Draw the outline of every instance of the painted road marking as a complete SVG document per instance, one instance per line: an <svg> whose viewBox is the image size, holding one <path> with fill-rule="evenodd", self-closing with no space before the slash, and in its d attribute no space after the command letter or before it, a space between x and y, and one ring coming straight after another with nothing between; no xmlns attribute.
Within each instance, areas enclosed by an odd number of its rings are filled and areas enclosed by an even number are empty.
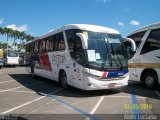
<svg viewBox="0 0 160 120"><path fill-rule="evenodd" d="M94 114L100 105L103 100L105 96L101 96L100 98L93 108L90 113L92 116ZM90 120L92 118L86 117L85 120Z"/></svg>
<svg viewBox="0 0 160 120"><path fill-rule="evenodd" d="M15 80L10 80L6 81L0 82L0 84L10 82L17 81Z"/></svg>
<svg viewBox="0 0 160 120"><path fill-rule="evenodd" d="M160 98L160 93L158 91L153 91L155 92Z"/></svg>
<svg viewBox="0 0 160 120"><path fill-rule="evenodd" d="M0 72L0 74L5 74L7 72Z"/></svg>
<svg viewBox="0 0 160 120"><path fill-rule="evenodd" d="M35 92L27 91L23 91L11 90L11 92L15 92L24 93L37 93Z"/></svg>
<svg viewBox="0 0 160 120"><path fill-rule="evenodd" d="M40 109L45 107L47 105L53 102L54 101L56 101L52 99L52 100L44 104L37 108L33 110L28 113L26 113L28 114L23 117L26 117L30 114L35 114L33 113Z"/></svg>
<svg viewBox="0 0 160 120"><path fill-rule="evenodd" d="M38 83L34 83L29 85L21 86L19 86L15 88L8 89L4 90L1 90L0 93L8 91L10 91L21 88L30 86L42 83L44 82L36 82Z"/></svg>
<svg viewBox="0 0 160 120"><path fill-rule="evenodd" d="M16 74L18 72L24 70L22 69L18 69L18 71L16 70L17 71L12 70L8 70L4 72L0 72L0 74L11 74L9 73ZM25 73L25 74L29 74L30 73ZM26 72L26 70L22 71L24 72L25 71ZM14 72L14 73L11 72L15 71Z"/></svg>
<svg viewBox="0 0 160 120"><path fill-rule="evenodd" d="M2 76L4 77L0 77L1 78L11 77L9 76Z"/></svg>
<svg viewBox="0 0 160 120"><path fill-rule="evenodd" d="M104 96L101 96L97 103L96 104L91 111L90 114L94 114L96 110L97 110L104 98Z"/></svg>
<svg viewBox="0 0 160 120"><path fill-rule="evenodd" d="M55 100L57 102L62 103L60 104L64 105L70 109L71 109L79 113L84 116L93 120L99 120L96 116L92 115L91 114L87 112L72 105L63 100L58 97L54 95L41 93L41 94L51 98Z"/></svg>
<svg viewBox="0 0 160 120"><path fill-rule="evenodd" d="M42 99L46 97L47 96L42 96L38 98L23 104L8 110L1 113L1 115L3 115L18 109L25 106L37 101ZM59 89L54 91L49 94L52 94L58 92L58 91L63 90L61 88Z"/></svg>
<svg viewBox="0 0 160 120"><path fill-rule="evenodd" d="M132 102L133 106L138 104L138 103L135 93L136 95L136 92L134 88L131 88L131 94ZM134 106L133 108L133 112L136 117L136 120L138 120L138 117L137 117L140 113L141 115L141 111L138 107L138 109L134 109Z"/></svg>
<svg viewBox="0 0 160 120"><path fill-rule="evenodd" d="M14 80L16 79L12 79L5 81L0 82L0 84L3 83L11 82L15 81L15 82L23 80L24 79L21 79L17 78L19 79Z"/></svg>

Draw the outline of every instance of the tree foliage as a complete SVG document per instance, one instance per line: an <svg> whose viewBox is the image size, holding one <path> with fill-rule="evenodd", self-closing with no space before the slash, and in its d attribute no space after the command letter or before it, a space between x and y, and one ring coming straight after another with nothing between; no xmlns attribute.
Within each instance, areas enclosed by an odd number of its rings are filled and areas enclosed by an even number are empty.
<svg viewBox="0 0 160 120"><path fill-rule="evenodd" d="M14 41L13 45L16 45L15 40L16 42L16 39L20 39L20 45L19 43L18 48L21 48L19 49L24 48L24 44L21 43L24 43L24 40L27 42L35 38L36 37L31 36L33 35L27 34L23 31L23 32L15 30L5 27L4 28L0 27L0 35L6 35L7 37L7 43L4 43L0 42L0 47L4 49L2 50L6 50L7 49L8 39L9 38L10 38L14 39Z"/></svg>
<svg viewBox="0 0 160 120"><path fill-rule="evenodd" d="M7 43L4 43L0 42L0 49L6 50L7 48Z"/></svg>
<svg viewBox="0 0 160 120"><path fill-rule="evenodd" d="M36 37L31 36L33 35L27 34L23 31L24 32L22 32L15 30L9 29L11 28L3 27L5 28L0 27L0 35L7 35L7 36L15 39L19 39L29 41L35 38Z"/></svg>

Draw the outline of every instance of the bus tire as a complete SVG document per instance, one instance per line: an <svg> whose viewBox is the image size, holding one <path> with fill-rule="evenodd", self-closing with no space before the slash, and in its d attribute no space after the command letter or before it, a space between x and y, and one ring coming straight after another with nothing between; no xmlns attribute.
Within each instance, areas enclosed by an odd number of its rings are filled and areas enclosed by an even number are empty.
<svg viewBox="0 0 160 120"><path fill-rule="evenodd" d="M68 80L65 72L62 72L61 76L60 74L60 81L61 85L65 90L69 90Z"/></svg>
<svg viewBox="0 0 160 120"><path fill-rule="evenodd" d="M151 89L155 89L157 87L158 83L158 78L156 73L152 71L148 71L144 74L143 81L146 87L150 88Z"/></svg>

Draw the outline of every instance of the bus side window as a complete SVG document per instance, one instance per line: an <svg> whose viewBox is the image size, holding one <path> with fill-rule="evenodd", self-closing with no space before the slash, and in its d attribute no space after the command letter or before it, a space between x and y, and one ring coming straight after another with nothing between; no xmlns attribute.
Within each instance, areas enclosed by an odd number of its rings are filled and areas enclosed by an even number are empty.
<svg viewBox="0 0 160 120"><path fill-rule="evenodd" d="M38 52L38 48L39 50L38 46L38 42L35 42L34 47L34 52Z"/></svg>
<svg viewBox="0 0 160 120"><path fill-rule="evenodd" d="M62 38L60 39L59 40L59 49L61 50L65 50L65 43L63 38Z"/></svg>
<svg viewBox="0 0 160 120"><path fill-rule="evenodd" d="M65 50L65 41L64 40L63 33L61 32L55 35L54 36L54 51Z"/></svg>
<svg viewBox="0 0 160 120"><path fill-rule="evenodd" d="M54 40L53 42L52 37L48 38L46 40L46 51L49 52L53 51L53 44Z"/></svg>
<svg viewBox="0 0 160 120"><path fill-rule="evenodd" d="M32 45L31 43L29 50L30 48L30 54L33 54L34 52L34 47L35 43L33 43Z"/></svg>
<svg viewBox="0 0 160 120"><path fill-rule="evenodd" d="M152 30L149 35L146 41L145 42L145 43L142 49L141 54L144 54L151 51L160 49L160 29L154 29L156 30Z"/></svg>
<svg viewBox="0 0 160 120"><path fill-rule="evenodd" d="M54 44L55 42L54 47L54 51L58 51L59 49L59 45L58 47L59 42L58 39L59 39L57 35L55 35L54 40Z"/></svg>
<svg viewBox="0 0 160 120"><path fill-rule="evenodd" d="M51 36L49 42L50 40L50 48L48 48L52 51L54 51L55 40L55 36L53 35Z"/></svg>
<svg viewBox="0 0 160 120"><path fill-rule="evenodd" d="M46 41L45 40L41 40L40 42L39 40L39 52L45 52L46 51L45 48L45 43Z"/></svg>

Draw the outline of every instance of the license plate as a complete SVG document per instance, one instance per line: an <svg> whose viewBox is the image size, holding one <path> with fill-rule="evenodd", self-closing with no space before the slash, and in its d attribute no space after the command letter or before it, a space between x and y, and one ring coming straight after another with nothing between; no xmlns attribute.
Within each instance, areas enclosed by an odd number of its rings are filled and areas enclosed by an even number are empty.
<svg viewBox="0 0 160 120"><path fill-rule="evenodd" d="M116 83L109 83L108 87L111 88L116 86Z"/></svg>

